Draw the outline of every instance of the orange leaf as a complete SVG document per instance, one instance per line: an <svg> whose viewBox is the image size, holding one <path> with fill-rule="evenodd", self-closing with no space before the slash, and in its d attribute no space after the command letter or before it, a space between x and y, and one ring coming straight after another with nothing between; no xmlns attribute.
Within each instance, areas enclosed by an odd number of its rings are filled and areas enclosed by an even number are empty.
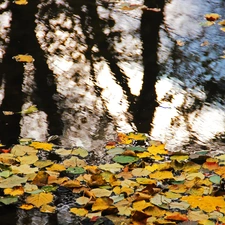
<svg viewBox="0 0 225 225"><path fill-rule="evenodd" d="M175 213L168 213L168 215L166 215L165 219L177 221L187 221L188 219L189 218L185 215L178 212L173 212Z"/></svg>
<svg viewBox="0 0 225 225"><path fill-rule="evenodd" d="M113 202L114 201L108 198L104 197L105 198L97 198L96 200L92 206L92 211L96 211L100 210L101 211L106 209L110 207L110 206Z"/></svg>

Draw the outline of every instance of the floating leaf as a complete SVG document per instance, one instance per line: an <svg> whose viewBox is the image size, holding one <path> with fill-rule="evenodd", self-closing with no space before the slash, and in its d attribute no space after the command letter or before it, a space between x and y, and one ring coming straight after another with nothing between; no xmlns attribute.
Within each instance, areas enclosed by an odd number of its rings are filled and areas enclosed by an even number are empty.
<svg viewBox="0 0 225 225"><path fill-rule="evenodd" d="M16 203L18 201L18 197L1 197L0 200L0 202L6 205L13 204L11 203Z"/></svg>
<svg viewBox="0 0 225 225"><path fill-rule="evenodd" d="M15 0L14 3L18 5L24 5L28 4L28 1L26 0Z"/></svg>
<svg viewBox="0 0 225 225"><path fill-rule="evenodd" d="M37 194L29 196L26 198L26 202L32 204L37 207L39 208L40 207L45 204L47 204L53 201L53 195L50 193L39 193L41 194Z"/></svg>
<svg viewBox="0 0 225 225"><path fill-rule="evenodd" d="M21 184L26 182L27 180L27 178L25 177L20 177L16 175L12 175L12 176L6 179L2 180L0 180L0 188L11 188L16 186L20 186Z"/></svg>
<svg viewBox="0 0 225 225"><path fill-rule="evenodd" d="M31 204L22 204L19 208L26 210L30 210L34 208L35 207Z"/></svg>
<svg viewBox="0 0 225 225"><path fill-rule="evenodd" d="M99 168L103 170L113 172L111 173L119 172L123 167L123 166L117 163L112 163L114 164L109 164L99 165Z"/></svg>
<svg viewBox="0 0 225 225"><path fill-rule="evenodd" d="M83 158L87 156L88 156L88 151L82 148L78 148L73 150L72 150L71 154L76 155L78 155L82 157Z"/></svg>
<svg viewBox="0 0 225 225"><path fill-rule="evenodd" d="M210 176L209 180L213 183L216 184L220 184L221 180L221 177L217 175L212 175L214 176Z"/></svg>
<svg viewBox="0 0 225 225"><path fill-rule="evenodd" d="M173 179L174 177L171 171L157 171L155 172L150 174L149 177L153 179L153 178L159 180L169 179Z"/></svg>
<svg viewBox="0 0 225 225"><path fill-rule="evenodd" d="M105 198L97 198L96 200L92 206L92 211L104 210L110 207L110 206L113 202L113 200L109 198L103 197Z"/></svg>
<svg viewBox="0 0 225 225"><path fill-rule="evenodd" d="M73 167L75 168L70 168L66 169L66 172L73 174L81 174L85 172L85 169L81 167Z"/></svg>
<svg viewBox="0 0 225 225"><path fill-rule="evenodd" d="M84 217L83 216L87 215L88 212L89 211L83 208L71 208L70 211L72 213L78 216Z"/></svg>
<svg viewBox="0 0 225 225"><path fill-rule="evenodd" d="M33 105L29 107L28 108L23 110L20 112L19 113L23 114L27 115L25 114L30 114L38 111L38 107L37 109L36 105Z"/></svg>
<svg viewBox="0 0 225 225"><path fill-rule="evenodd" d="M95 197L109 197L112 193L113 192L105 189L98 188L94 188L96 189L92 189L90 192L94 194Z"/></svg>
<svg viewBox="0 0 225 225"><path fill-rule="evenodd" d="M56 207L55 206L51 206L47 204L43 205L42 205L40 209L41 212L48 213L55 213Z"/></svg>
<svg viewBox="0 0 225 225"><path fill-rule="evenodd" d="M8 188L4 189L4 194L7 195L15 196L19 196L24 194L24 190L23 187L16 187L12 188Z"/></svg>
<svg viewBox="0 0 225 225"><path fill-rule="evenodd" d="M47 151L51 151L53 146L53 144L49 143L36 142L32 142L30 145L30 146L35 148L38 149L42 149Z"/></svg>
<svg viewBox="0 0 225 225"><path fill-rule="evenodd" d="M209 13L211 14L206 14L205 16L206 20L211 21L215 21L219 19L220 17L220 15L215 13Z"/></svg>
<svg viewBox="0 0 225 225"><path fill-rule="evenodd" d="M17 162L18 161L22 164L31 164L35 163L38 159L39 158L35 155L29 155L27 156L22 156L17 158Z"/></svg>
<svg viewBox="0 0 225 225"><path fill-rule="evenodd" d="M153 205L149 202L144 201L146 200L140 200L142 201L137 201L133 203L133 209L139 211L141 211L148 207L151 207L149 206L153 207Z"/></svg>
<svg viewBox="0 0 225 225"><path fill-rule="evenodd" d="M132 156L117 155L114 157L113 156L113 161L117 162L118 163L125 164L134 162L138 160L140 158Z"/></svg>
<svg viewBox="0 0 225 225"><path fill-rule="evenodd" d="M117 154L122 154L125 150L123 148L117 147L115 148L111 148L111 149L107 151L107 155L108 153L110 156L119 155Z"/></svg>
<svg viewBox="0 0 225 225"><path fill-rule="evenodd" d="M1 172L0 173L0 177L8 178L9 177L13 174L10 170L6 170Z"/></svg>
<svg viewBox="0 0 225 225"><path fill-rule="evenodd" d="M39 160L35 162L34 165L39 168L41 169L48 166L52 165L54 163L50 160Z"/></svg>
<svg viewBox="0 0 225 225"><path fill-rule="evenodd" d="M76 203L80 205L85 205L89 202L90 202L91 199L84 196L82 196L76 199Z"/></svg>
<svg viewBox="0 0 225 225"><path fill-rule="evenodd" d="M28 146L19 145L15 145L11 150L11 153L16 156L24 156L25 154L32 155L37 153L38 152L35 148Z"/></svg>

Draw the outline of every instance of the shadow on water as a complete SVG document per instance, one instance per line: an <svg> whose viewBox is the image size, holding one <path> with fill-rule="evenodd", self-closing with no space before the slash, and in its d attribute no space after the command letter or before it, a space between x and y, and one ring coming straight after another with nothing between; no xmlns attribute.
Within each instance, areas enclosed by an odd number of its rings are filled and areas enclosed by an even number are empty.
<svg viewBox="0 0 225 225"><path fill-rule="evenodd" d="M1 10L2 16L8 9L11 13L9 29L5 34L9 41L0 40L5 53L0 64L1 97L2 101L0 111L0 141L8 146L15 144L20 136L33 138L40 137L40 141L46 141L49 135L58 135L60 144L71 146L80 145L90 149L97 149L101 152L102 147L107 140L114 138L116 131L136 131L149 133L152 137L163 141L172 149L197 144L206 149L210 148L214 139L219 140L223 150L223 145L225 129L225 81L224 77L225 65L221 50L225 47L221 40L223 34L216 25L208 28L199 25L204 18L204 14L214 9L218 13L222 15L224 11L221 5L206 1L201 9L191 0L182 4L177 0L166 2L162 0L144 0L145 7L161 9L161 11L139 9L127 11L121 9L121 5L114 2L104 1L42 1L34 0L21 7L9 1L7 8L2 6ZM57 207L58 213L53 215L48 215L35 211L26 211L11 207L0 207L0 221L7 221L4 225L21 224L61 224L65 225L78 224L75 218L68 211L68 198L64 203L60 202ZM34 59L34 63L25 63L17 62L13 57L19 54L30 54ZM38 111L29 115L19 113L25 106L33 104L37 105ZM5 111L15 113L6 116Z"/></svg>
<svg viewBox="0 0 225 225"><path fill-rule="evenodd" d="M49 126L49 134L56 134L60 135L62 132L62 123L53 95L56 94L56 86L52 71L47 67L45 55L37 40L35 31L36 25L35 20L35 16L38 10L37 4L38 6L39 1L33 1L32 4L28 4L22 7L11 2L9 3L8 7L11 11L12 15L9 36L9 42L7 45L2 63L0 65L0 71L1 83L3 83L5 92L3 101L1 107L1 119L0 134L2 143L9 145L14 143L20 135L20 126L21 114L15 114L11 116L4 116L2 112L5 111L20 112L25 101L25 99L29 101L30 100L46 113ZM17 62L13 57L19 54L30 54L34 59L34 78L36 85L34 92L31 96L26 96L22 91L24 68L22 63Z"/></svg>

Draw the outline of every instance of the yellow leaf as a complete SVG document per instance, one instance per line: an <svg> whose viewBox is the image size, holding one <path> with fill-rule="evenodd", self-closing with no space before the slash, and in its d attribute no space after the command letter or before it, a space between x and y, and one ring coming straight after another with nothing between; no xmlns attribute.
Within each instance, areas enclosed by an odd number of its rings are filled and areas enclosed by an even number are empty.
<svg viewBox="0 0 225 225"><path fill-rule="evenodd" d="M221 27L220 30L224 32L225 32L225 27Z"/></svg>
<svg viewBox="0 0 225 225"><path fill-rule="evenodd" d="M128 134L127 137L134 140L146 140L147 138L145 134L141 133L134 133L132 132Z"/></svg>
<svg viewBox="0 0 225 225"><path fill-rule="evenodd" d="M151 156L152 154L148 152L145 152L141 153L137 153L137 156L140 158L147 158Z"/></svg>
<svg viewBox="0 0 225 225"><path fill-rule="evenodd" d="M169 158L172 160L175 160L179 162L181 162L186 160L190 157L187 155L173 155Z"/></svg>
<svg viewBox="0 0 225 225"><path fill-rule="evenodd" d="M158 217L163 217L165 215L166 211L157 207L158 206L153 206L155 207L150 207L144 210L144 212L148 215Z"/></svg>
<svg viewBox="0 0 225 225"><path fill-rule="evenodd" d="M45 169L52 171L63 171L67 169L63 166L65 165L59 164L54 164L50 167L48 167Z"/></svg>
<svg viewBox="0 0 225 225"><path fill-rule="evenodd" d="M117 137L118 139L118 143L121 144L131 144L132 142L133 141L129 138L128 137L127 135L122 133L118 133Z"/></svg>
<svg viewBox="0 0 225 225"><path fill-rule="evenodd" d="M185 193L187 191L188 187L186 185L182 184L179 184L175 185L171 185L168 187L171 192L178 193Z"/></svg>
<svg viewBox="0 0 225 225"><path fill-rule="evenodd" d="M18 5L24 5L28 4L28 1L26 0L15 0L14 3Z"/></svg>
<svg viewBox="0 0 225 225"><path fill-rule="evenodd" d="M30 55L24 55L20 54L14 57L14 59L18 62L26 62L30 63L34 61L33 57ZM25 2L25 0L20 0L15 2L17 4L20 2Z"/></svg>
<svg viewBox="0 0 225 225"><path fill-rule="evenodd" d="M133 205L133 209L139 211L141 211L146 208L150 206L153 207L153 205L149 202L144 201L146 200L142 200L140 201L134 202Z"/></svg>
<svg viewBox="0 0 225 225"><path fill-rule="evenodd" d="M129 187L123 186L120 191L122 193L126 193L128 196L134 193L134 189Z"/></svg>
<svg viewBox="0 0 225 225"><path fill-rule="evenodd" d="M190 204L192 208L196 208L198 207L206 212L211 212L215 210L217 210L218 206L219 208L223 208L225 204L224 198L221 196L216 197L212 196L202 196L204 197L198 196L183 196L181 199L181 200L186 201Z"/></svg>
<svg viewBox="0 0 225 225"><path fill-rule="evenodd" d="M33 105L25 109L20 112L22 114L30 114L38 111L38 107L37 109L36 105Z"/></svg>
<svg viewBox="0 0 225 225"><path fill-rule="evenodd" d="M56 207L55 206L51 206L47 204L45 204L41 206L40 211L46 213L55 213Z"/></svg>
<svg viewBox="0 0 225 225"><path fill-rule="evenodd" d="M219 25L225 26L225 20L221 20L223 21L218 22Z"/></svg>
<svg viewBox="0 0 225 225"><path fill-rule="evenodd" d="M205 16L206 20L211 21L215 21L219 19L220 17L220 15L215 13L209 13L211 14L206 14Z"/></svg>
<svg viewBox="0 0 225 225"><path fill-rule="evenodd" d="M30 196L29 195L26 199L26 202L32 204L37 207L39 208L40 207L45 204L47 204L53 201L53 195L50 193L41 193L39 194L34 194Z"/></svg>
<svg viewBox="0 0 225 225"><path fill-rule="evenodd" d="M142 184L156 184L156 180L154 180L147 178L138 178L136 179L137 183Z"/></svg>
<svg viewBox="0 0 225 225"><path fill-rule="evenodd" d="M173 179L174 177L171 171L157 171L149 175L150 178L160 180L169 179Z"/></svg>
<svg viewBox="0 0 225 225"><path fill-rule="evenodd" d="M81 216L82 217L87 215L88 212L89 211L83 208L71 208L70 211L71 212L78 216Z"/></svg>
<svg viewBox="0 0 225 225"><path fill-rule="evenodd" d="M101 211L106 209L109 208L113 201L111 199L107 198L97 198L93 205L92 206L92 211L96 211L100 210Z"/></svg>
<svg viewBox="0 0 225 225"><path fill-rule="evenodd" d="M31 204L22 204L19 208L26 210L30 210L34 208L35 207Z"/></svg>
<svg viewBox="0 0 225 225"><path fill-rule="evenodd" d="M65 187L72 188L80 187L81 186L80 181L76 180L69 180L65 182L61 184L61 185Z"/></svg>
<svg viewBox="0 0 225 225"><path fill-rule="evenodd" d="M19 196L24 194L24 190L23 187L16 187L12 188L8 188L4 189L4 194L7 195L15 196Z"/></svg>
<svg viewBox="0 0 225 225"><path fill-rule="evenodd" d="M165 150L165 145L163 144L159 144L161 145L154 145L150 146L147 148L148 152L152 154L152 155L163 154L168 154L168 152L169 151Z"/></svg>
<svg viewBox="0 0 225 225"><path fill-rule="evenodd" d="M151 172L155 172L153 171L160 170L158 171L163 170L167 170L171 167L170 163L154 163L150 166L146 166L145 169L149 170Z"/></svg>
<svg viewBox="0 0 225 225"><path fill-rule="evenodd" d="M53 144L49 143L36 142L32 142L30 145L30 146L35 148L38 149L42 149L47 151L51 151L53 146Z"/></svg>

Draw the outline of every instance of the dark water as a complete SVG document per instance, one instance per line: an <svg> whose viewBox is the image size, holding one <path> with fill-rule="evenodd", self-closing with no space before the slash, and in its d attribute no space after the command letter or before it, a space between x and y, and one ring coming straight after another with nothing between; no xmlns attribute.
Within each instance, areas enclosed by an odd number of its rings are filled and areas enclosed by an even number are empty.
<svg viewBox="0 0 225 225"><path fill-rule="evenodd" d="M123 5L109 1L42 1L32 0L25 7L11 3L1 4L1 53L0 76L1 85L0 94L0 141L8 146L16 143L19 137L30 137L44 142L52 135L58 136L55 142L64 146L82 146L91 150L96 149L100 152L102 147L106 141L114 138L117 131L123 132L136 131L149 133L153 138L165 142L170 150L198 148L224 150L225 128L225 59L220 56L225 55L224 33L218 24L223 18L225 9L223 0L207 0L174 0L167 2L160 0L145 0L144 4L148 7L161 9L161 11L141 10L142 1L134 1L141 6L134 10L123 10ZM15 208L0 208L0 216L1 224L77 224L69 213L65 205L60 205L58 215L46 215L35 211L29 212L19 211ZM206 26L204 15L208 13L217 13L222 16L213 26ZM30 63L17 62L13 57L19 54L27 54L33 57L34 61ZM18 113L36 104L38 111L30 113Z"/></svg>

